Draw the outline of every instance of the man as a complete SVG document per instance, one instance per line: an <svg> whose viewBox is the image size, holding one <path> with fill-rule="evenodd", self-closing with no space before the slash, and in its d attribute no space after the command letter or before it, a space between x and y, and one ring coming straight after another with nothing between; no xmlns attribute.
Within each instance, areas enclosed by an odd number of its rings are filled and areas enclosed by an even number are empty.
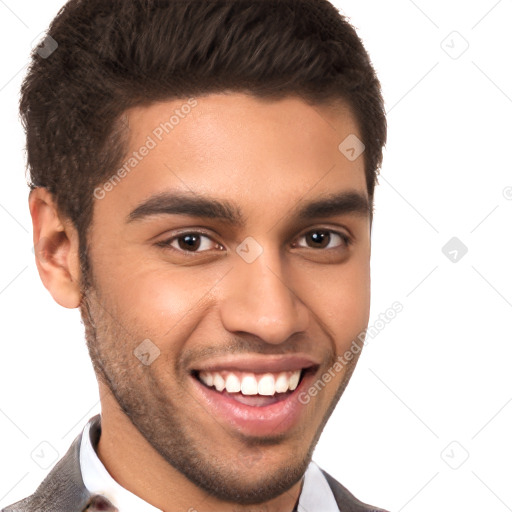
<svg viewBox="0 0 512 512"><path fill-rule="evenodd" d="M311 460L312 452L356 365L369 319L370 293L370 241L374 188L386 137L386 125L379 83L362 44L352 27L327 0L70 0L52 22L47 37L34 52L31 67L22 87L21 112L26 130L31 189L29 198L37 266L43 283L59 305L80 309L101 398L101 415L94 416L33 495L4 509L8 511L269 511L377 511L363 503Z"/></svg>

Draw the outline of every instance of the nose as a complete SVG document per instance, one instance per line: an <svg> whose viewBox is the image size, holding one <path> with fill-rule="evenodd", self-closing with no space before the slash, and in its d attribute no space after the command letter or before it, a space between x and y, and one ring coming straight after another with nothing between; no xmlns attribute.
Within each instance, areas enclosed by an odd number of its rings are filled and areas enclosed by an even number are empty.
<svg viewBox="0 0 512 512"><path fill-rule="evenodd" d="M283 276L282 267L279 256L273 256L264 251L254 262L248 263L240 258L229 273L229 279L225 284L224 296L220 308L222 323L227 330L235 334L247 333L251 334L270 344L279 344L285 341L294 334L307 331L309 319L308 308L301 300L292 286Z"/></svg>

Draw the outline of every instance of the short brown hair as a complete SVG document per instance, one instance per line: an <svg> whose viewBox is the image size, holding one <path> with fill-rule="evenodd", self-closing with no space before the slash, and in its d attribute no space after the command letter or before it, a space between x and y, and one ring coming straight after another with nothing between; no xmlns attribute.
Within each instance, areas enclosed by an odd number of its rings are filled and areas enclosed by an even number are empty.
<svg viewBox="0 0 512 512"><path fill-rule="evenodd" d="M50 24L44 48L55 51L41 51L41 46L33 50L31 65L22 86L20 111L27 138L27 159L31 189L44 186L51 192L61 213L71 219L79 234L82 272L88 274L86 233L92 217L94 188L113 172L123 159L127 149L120 119L128 108L154 102L225 91L245 92L263 98L276 99L295 94L314 104L344 100L354 112L365 148L364 159L368 193L372 201L387 133L386 119L380 85L366 50L351 24L326 0L69 0Z"/></svg>

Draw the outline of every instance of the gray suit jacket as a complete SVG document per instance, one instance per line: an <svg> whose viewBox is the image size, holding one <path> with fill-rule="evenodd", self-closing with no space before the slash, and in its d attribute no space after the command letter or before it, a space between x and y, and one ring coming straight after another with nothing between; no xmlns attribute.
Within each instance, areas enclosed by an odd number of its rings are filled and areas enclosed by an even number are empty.
<svg viewBox="0 0 512 512"><path fill-rule="evenodd" d="M61 458L32 495L3 509L2 512L97 512L101 511L108 512L118 512L116 508L104 497L90 494L84 485L80 469L79 456L80 443L82 434L80 433L75 439L65 455ZM326 472L322 470L331 488L341 512L386 512L381 509L373 508L359 501L344 487ZM100 414L95 416L90 431L94 447L97 443L101 432L100 421ZM312 512L323 512L321 511L308 511Z"/></svg>

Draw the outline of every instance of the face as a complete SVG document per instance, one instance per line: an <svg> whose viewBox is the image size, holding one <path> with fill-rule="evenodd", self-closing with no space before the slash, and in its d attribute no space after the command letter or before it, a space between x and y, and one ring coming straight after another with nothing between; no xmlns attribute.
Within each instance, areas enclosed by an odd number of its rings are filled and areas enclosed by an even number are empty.
<svg viewBox="0 0 512 512"><path fill-rule="evenodd" d="M88 242L92 286L84 292L82 310L88 345L96 372L141 434L164 459L202 489L219 498L239 503L264 502L286 491L302 477L319 436L350 377L358 355L337 364L368 324L370 292L370 223L363 157L349 160L337 147L349 134L360 135L354 119L346 107L311 106L296 97L267 102L239 93L229 93L155 104L129 110L130 149L124 172L97 190ZM164 123L178 110L172 125Z"/></svg>

